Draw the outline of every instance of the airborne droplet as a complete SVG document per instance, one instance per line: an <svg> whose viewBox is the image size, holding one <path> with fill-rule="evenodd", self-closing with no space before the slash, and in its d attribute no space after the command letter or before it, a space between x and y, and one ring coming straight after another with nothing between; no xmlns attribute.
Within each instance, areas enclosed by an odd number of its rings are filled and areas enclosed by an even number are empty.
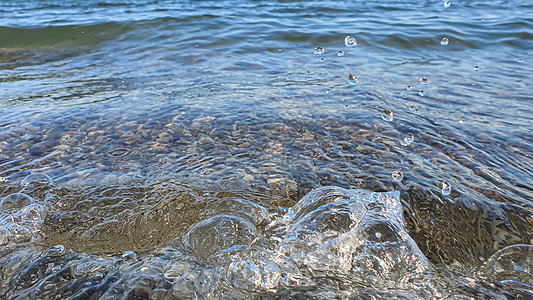
<svg viewBox="0 0 533 300"><path fill-rule="evenodd" d="M414 137L412 133L408 133L407 135L401 138L400 143L403 146L407 146L411 144L414 140Z"/></svg>
<svg viewBox="0 0 533 300"><path fill-rule="evenodd" d="M442 195L447 196L451 194L451 186L448 182L444 181L443 183L442 181L442 191L441 189Z"/></svg>
<svg viewBox="0 0 533 300"><path fill-rule="evenodd" d="M355 48L357 46L357 42L355 38L350 36L347 36L345 39L345 45L350 48Z"/></svg>
<svg viewBox="0 0 533 300"><path fill-rule="evenodd" d="M350 84L351 85L355 86L359 85L359 81L355 75L354 74L350 74L348 77L348 81Z"/></svg>
<svg viewBox="0 0 533 300"><path fill-rule="evenodd" d="M315 49L314 54L316 55L320 55L326 52L325 51L322 47L317 46Z"/></svg>
<svg viewBox="0 0 533 300"><path fill-rule="evenodd" d="M402 172L398 170L392 172L392 177L393 181L397 182L401 182L402 181L404 177Z"/></svg>
<svg viewBox="0 0 533 300"><path fill-rule="evenodd" d="M383 120L387 121L388 122L392 122L393 120L393 112L390 110L389 109L385 109L382 114L381 116Z"/></svg>

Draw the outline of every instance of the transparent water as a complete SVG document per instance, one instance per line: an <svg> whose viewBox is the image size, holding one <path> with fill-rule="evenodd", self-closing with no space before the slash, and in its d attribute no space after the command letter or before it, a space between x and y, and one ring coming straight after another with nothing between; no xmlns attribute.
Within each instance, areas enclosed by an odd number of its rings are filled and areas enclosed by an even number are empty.
<svg viewBox="0 0 533 300"><path fill-rule="evenodd" d="M532 258L533 220L533 96L533 6L530 1L271 1L0 1L0 299L49 299L314 298L533 298Z"/></svg>

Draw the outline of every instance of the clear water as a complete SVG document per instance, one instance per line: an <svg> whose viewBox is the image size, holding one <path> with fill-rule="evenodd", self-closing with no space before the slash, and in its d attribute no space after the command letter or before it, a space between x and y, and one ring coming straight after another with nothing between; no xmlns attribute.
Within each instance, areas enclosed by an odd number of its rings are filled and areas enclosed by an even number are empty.
<svg viewBox="0 0 533 300"><path fill-rule="evenodd" d="M533 201L533 4L529 1L233 1L0 1L0 299L56 299L307 298L501 298L533 298ZM345 41L348 36L356 39L356 46Z"/></svg>

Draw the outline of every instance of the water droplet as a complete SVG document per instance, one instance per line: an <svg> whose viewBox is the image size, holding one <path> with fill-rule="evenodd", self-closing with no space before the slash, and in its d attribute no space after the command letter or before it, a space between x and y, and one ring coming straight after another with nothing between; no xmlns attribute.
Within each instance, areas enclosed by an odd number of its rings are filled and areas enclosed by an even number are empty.
<svg viewBox="0 0 533 300"><path fill-rule="evenodd" d="M350 74L348 77L348 81L350 84L351 85L355 86L359 85L359 81L355 75L354 74Z"/></svg>
<svg viewBox="0 0 533 300"><path fill-rule="evenodd" d="M382 236L380 232L376 232L375 235L377 239L381 239L381 235Z"/></svg>
<svg viewBox="0 0 533 300"><path fill-rule="evenodd" d="M35 173L27 176L22 180L21 185L21 186L34 185L50 185L52 184L52 180L48 175L41 173Z"/></svg>
<svg viewBox="0 0 533 300"><path fill-rule="evenodd" d="M459 120L460 125L461 124L464 124L466 122L463 120Z"/></svg>
<svg viewBox="0 0 533 300"><path fill-rule="evenodd" d="M523 59L518 59L517 61L518 63L522 63L523 61Z"/></svg>
<svg viewBox="0 0 533 300"><path fill-rule="evenodd" d="M350 48L355 48L357 46L357 42L355 38L350 36L347 36L345 39L345 45Z"/></svg>
<svg viewBox="0 0 533 300"><path fill-rule="evenodd" d="M449 8L451 6L452 2L449 0L445 0L447 1L443 1L443 4L444 8Z"/></svg>
<svg viewBox="0 0 533 300"><path fill-rule="evenodd" d="M342 51L339 51L337 55L340 57L343 57L344 55L344 51L340 50Z"/></svg>
<svg viewBox="0 0 533 300"><path fill-rule="evenodd" d="M17 211L26 206L31 204L35 202L31 197L25 194L21 193L14 193L5 197L0 203L0 211L10 212L13 211Z"/></svg>
<svg viewBox="0 0 533 300"><path fill-rule="evenodd" d="M126 251L122 254L122 258L127 260L134 259L138 256L137 255L134 251Z"/></svg>
<svg viewBox="0 0 533 300"><path fill-rule="evenodd" d="M409 84L406 89L409 91L413 89L412 88Z"/></svg>
<svg viewBox="0 0 533 300"><path fill-rule="evenodd" d="M479 67L478 66L474 66L474 71L477 71L475 72L479 71Z"/></svg>
<svg viewBox="0 0 533 300"><path fill-rule="evenodd" d="M422 90L418 93L420 97L421 95L422 97L425 96L425 92Z"/></svg>
<svg viewBox="0 0 533 300"><path fill-rule="evenodd" d="M326 60L323 58L321 58L320 61L323 62Z"/></svg>
<svg viewBox="0 0 533 300"><path fill-rule="evenodd" d="M442 38L441 42L439 43L443 46L447 46L449 42L450 41L446 38Z"/></svg>
<svg viewBox="0 0 533 300"><path fill-rule="evenodd" d="M401 182L402 181L404 177L402 172L398 170L392 172L392 177L393 181L397 182Z"/></svg>
<svg viewBox="0 0 533 300"><path fill-rule="evenodd" d="M325 51L322 47L317 46L315 49L314 54L316 55L320 55L326 52Z"/></svg>
<svg viewBox="0 0 533 300"><path fill-rule="evenodd" d="M65 247L62 245L57 245L53 247L52 247L47 250L47 255L51 257L57 257L62 256L65 252Z"/></svg>
<svg viewBox="0 0 533 300"><path fill-rule="evenodd" d="M430 82L429 81L426 77L421 77L419 80L420 84L425 85L426 85Z"/></svg>
<svg viewBox="0 0 533 300"><path fill-rule="evenodd" d="M278 52L281 52L282 51L281 47L279 50L278 48Z"/></svg>
<svg viewBox="0 0 533 300"><path fill-rule="evenodd" d="M419 110L413 106L410 107L410 109L414 112L412 113L418 114L419 112Z"/></svg>
<svg viewBox="0 0 533 300"><path fill-rule="evenodd" d="M390 110L389 109L385 109L382 114L381 116L383 120L387 121L388 122L392 122L393 120L393 112Z"/></svg>
<svg viewBox="0 0 533 300"><path fill-rule="evenodd" d="M403 146L407 146L411 144L414 140L414 137L412 133L408 133L407 135L401 138L400 143Z"/></svg>
<svg viewBox="0 0 533 300"><path fill-rule="evenodd" d="M326 89L326 94L329 94L330 92L330 90L328 89Z"/></svg>
<svg viewBox="0 0 533 300"><path fill-rule="evenodd" d="M401 98L406 99L407 99L407 97L404 93L403 95L402 93Z"/></svg>
<svg viewBox="0 0 533 300"><path fill-rule="evenodd" d="M448 182L444 181L443 183L442 181L442 191L441 189L442 195L447 196L451 194L451 186Z"/></svg>

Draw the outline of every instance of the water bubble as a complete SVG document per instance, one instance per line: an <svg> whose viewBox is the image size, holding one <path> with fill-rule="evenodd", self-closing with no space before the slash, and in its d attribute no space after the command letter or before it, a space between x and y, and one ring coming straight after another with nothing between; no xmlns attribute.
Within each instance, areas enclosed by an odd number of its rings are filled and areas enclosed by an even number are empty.
<svg viewBox="0 0 533 300"><path fill-rule="evenodd" d="M416 107L412 106L410 108L413 113L418 114L419 114L419 111Z"/></svg>
<svg viewBox="0 0 533 300"><path fill-rule="evenodd" d="M397 182L401 182L402 181L404 177L402 172L398 170L392 172L392 177L393 181Z"/></svg>
<svg viewBox="0 0 533 300"><path fill-rule="evenodd" d="M449 8L451 6L452 2L449 0L445 0L447 1L443 1L443 4L444 8Z"/></svg>
<svg viewBox="0 0 533 300"><path fill-rule="evenodd" d="M401 138L400 143L403 146L407 146L411 144L414 140L414 137L412 133L408 133L407 135Z"/></svg>
<svg viewBox="0 0 533 300"><path fill-rule="evenodd" d="M382 236L380 232L376 232L375 235L377 239L381 239Z"/></svg>
<svg viewBox="0 0 533 300"><path fill-rule="evenodd" d="M388 122L392 122L393 120L393 112L390 110L389 109L385 109L382 114L381 116L383 120L387 121Z"/></svg>
<svg viewBox="0 0 533 300"><path fill-rule="evenodd" d="M350 48L355 48L357 46L357 42L355 38L350 36L347 36L345 39L345 45Z"/></svg>
<svg viewBox="0 0 533 300"><path fill-rule="evenodd" d="M0 203L0 211L4 211L8 212L17 211L24 207L29 205L35 202L31 197L25 194L21 193L16 193L6 196Z"/></svg>
<svg viewBox="0 0 533 300"><path fill-rule="evenodd" d="M317 46L314 51L315 56L316 55L320 55L326 52L325 51L322 47Z"/></svg>
<svg viewBox="0 0 533 300"><path fill-rule="evenodd" d="M421 77L419 80L420 84L425 85L426 85L430 82L429 81L426 77Z"/></svg>
<svg viewBox="0 0 533 300"><path fill-rule="evenodd" d="M401 97L403 99L407 99L407 96L404 94L402 94Z"/></svg>
<svg viewBox="0 0 533 300"><path fill-rule="evenodd" d="M62 256L65 252L65 247L62 245L57 245L53 247L52 247L47 250L47 255L51 257L57 257Z"/></svg>
<svg viewBox="0 0 533 300"><path fill-rule="evenodd" d="M447 196L451 194L451 186L448 182L444 181L443 183L442 181L442 191L441 189L442 195Z"/></svg>
<svg viewBox="0 0 533 300"><path fill-rule="evenodd" d="M321 58L320 61L323 62L326 60L323 58Z"/></svg>
<svg viewBox="0 0 533 300"><path fill-rule="evenodd" d="M350 74L348 77L348 81L350 84L351 85L355 86L359 85L359 81L355 75L354 74Z"/></svg>
<svg viewBox="0 0 533 300"><path fill-rule="evenodd" d="M477 71L475 72L479 71L479 67L478 66L474 66L474 71Z"/></svg>
<svg viewBox="0 0 533 300"><path fill-rule="evenodd" d="M418 95L423 97L424 95L425 97L425 93L422 89L418 94Z"/></svg>
<svg viewBox="0 0 533 300"><path fill-rule="evenodd" d="M127 260L134 259L138 256L137 255L134 251L126 251L122 254L122 258Z"/></svg>
<svg viewBox="0 0 533 300"><path fill-rule="evenodd" d="M522 59L518 59L517 62L519 63L521 63L525 60Z"/></svg>
<svg viewBox="0 0 533 300"><path fill-rule="evenodd" d="M330 92L330 90L328 89L326 89L326 94L329 94Z"/></svg>
<svg viewBox="0 0 533 300"><path fill-rule="evenodd" d="M306 72L306 74L310 74L311 73L308 69Z"/></svg>
<svg viewBox="0 0 533 300"><path fill-rule="evenodd" d="M409 91L413 89L412 88L409 84L406 89Z"/></svg>
<svg viewBox="0 0 533 300"><path fill-rule="evenodd" d="M34 185L50 185L52 184L52 180L48 175L41 173L36 173L26 176L23 180L22 179L21 186Z"/></svg>
<svg viewBox="0 0 533 300"><path fill-rule="evenodd" d="M450 41L446 38L442 38L441 42L439 43L443 46L447 46L449 42Z"/></svg>
<svg viewBox="0 0 533 300"><path fill-rule="evenodd" d="M337 55L337 56L342 57L344 56L344 51L340 50Z"/></svg>

